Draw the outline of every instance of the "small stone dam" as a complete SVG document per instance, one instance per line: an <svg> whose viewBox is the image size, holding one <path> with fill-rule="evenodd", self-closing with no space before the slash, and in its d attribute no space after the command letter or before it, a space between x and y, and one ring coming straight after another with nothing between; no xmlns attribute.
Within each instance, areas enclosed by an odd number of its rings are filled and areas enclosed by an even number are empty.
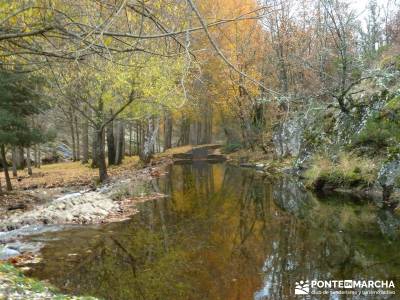
<svg viewBox="0 0 400 300"><path fill-rule="evenodd" d="M183 153L177 153L173 154L174 163L180 164L190 163L198 161L204 161L212 163L216 163L221 162L226 160L226 157L222 154L220 152L221 145L217 144L208 144L202 145L193 146L191 150Z"/></svg>

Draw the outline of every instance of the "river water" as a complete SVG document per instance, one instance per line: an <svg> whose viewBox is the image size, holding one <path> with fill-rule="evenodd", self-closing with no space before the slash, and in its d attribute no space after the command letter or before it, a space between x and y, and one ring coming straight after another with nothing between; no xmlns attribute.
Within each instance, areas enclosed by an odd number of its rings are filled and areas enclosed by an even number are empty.
<svg viewBox="0 0 400 300"><path fill-rule="evenodd" d="M271 180L256 171L219 164L196 164L171 166L167 175L154 182L154 189L166 194L166 198L145 202L139 206L140 212L127 221L99 226L79 227L64 231L35 236L32 240L46 242L41 252L43 259L40 263L32 265L28 275L41 279L47 280L65 292L82 295L89 295L118 300L147 299L203 299L255 299L400 299L400 249L398 219L389 212L379 210L372 204L342 196L317 197L303 189L300 182L289 178L283 178ZM302 280L393 280L397 288L386 290L395 291L398 295L335 295L335 289L326 289L327 295L294 296L295 282Z"/></svg>

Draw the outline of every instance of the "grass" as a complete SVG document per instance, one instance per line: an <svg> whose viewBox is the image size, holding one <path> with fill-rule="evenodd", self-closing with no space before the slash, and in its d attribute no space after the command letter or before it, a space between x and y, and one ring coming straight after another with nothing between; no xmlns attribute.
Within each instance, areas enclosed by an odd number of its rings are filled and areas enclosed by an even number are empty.
<svg viewBox="0 0 400 300"><path fill-rule="evenodd" d="M343 187L347 188L354 187L365 187L370 186L376 181L378 170L377 164L371 159L359 157L348 153L340 153L336 162L321 155L316 155L313 160L311 167L305 173L307 187L312 187L316 189L322 189L327 184L333 187Z"/></svg>
<svg viewBox="0 0 400 300"><path fill-rule="evenodd" d="M55 287L51 286L51 285L32 278L25 277L23 273L12 265L8 263L0 262L0 299L16 299L36 299L69 300L96 300L96 298L88 296L72 296L60 294Z"/></svg>
<svg viewBox="0 0 400 300"><path fill-rule="evenodd" d="M89 184L96 180L98 174L98 170L90 167L90 164L83 164L80 162L62 162L53 164L43 165L39 168L33 168L33 175L29 176L26 169L24 170L18 170L18 180L15 178L11 178L14 189L25 189L35 187L48 187L46 188L75 185L84 185ZM124 158L122 165L116 166L111 166L108 170L109 175L112 176L120 174L120 173L134 169L139 164L139 159L137 156L127 157ZM4 184L4 175L2 171L0 174L0 179Z"/></svg>
<svg viewBox="0 0 400 300"><path fill-rule="evenodd" d="M94 168L91 168L90 164L83 164L80 162L75 162L69 161L67 162L63 162L51 164L43 165L39 168L33 168L33 175L29 176L26 169L22 170L18 170L18 178L11 178L12 183L14 190L21 190L33 188L42 188L65 187L77 185L86 185L98 182L98 169ZM141 167L140 161L138 156L126 156L121 165L115 166L110 166L108 169L108 173L110 177L122 175L126 172L130 172ZM187 146L177 147L169 149L165 152L156 154L154 159L161 159L169 157L177 153L184 153L191 150L193 146L189 145ZM3 185L5 181L3 172L0 172L0 179Z"/></svg>

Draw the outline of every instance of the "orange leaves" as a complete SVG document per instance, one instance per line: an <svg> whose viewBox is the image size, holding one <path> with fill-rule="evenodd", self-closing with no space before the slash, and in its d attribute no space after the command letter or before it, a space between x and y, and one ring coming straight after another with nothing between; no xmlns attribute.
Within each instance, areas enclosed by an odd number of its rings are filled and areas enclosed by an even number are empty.
<svg viewBox="0 0 400 300"><path fill-rule="evenodd" d="M227 22L217 26L209 28L210 33L221 51L225 56L236 68L256 81L262 81L262 68L260 68L264 53L263 48L264 33L260 21L254 18L259 7L256 1L250 0L215 0L217 1L206 0L202 1L199 8L204 18L208 23L217 22L223 20L227 20L238 19L235 21ZM250 98L256 97L259 93L259 87L235 71L218 57L214 50L210 48L209 43L204 35L196 41L204 47L208 48L209 51L205 51L200 54L202 69L210 78L209 83L209 93L213 95L213 103L216 103L223 111L232 109L232 105L237 98L242 97L239 86L245 91Z"/></svg>

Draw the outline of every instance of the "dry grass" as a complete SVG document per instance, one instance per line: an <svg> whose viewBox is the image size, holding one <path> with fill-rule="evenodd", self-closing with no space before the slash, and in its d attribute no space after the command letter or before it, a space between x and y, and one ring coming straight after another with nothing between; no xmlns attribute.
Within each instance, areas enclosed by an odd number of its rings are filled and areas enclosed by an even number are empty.
<svg viewBox="0 0 400 300"><path fill-rule="evenodd" d="M64 162L52 164L44 165L39 169L37 168L33 168L33 175L29 176L26 169L24 170L18 170L18 178L11 178L14 190L21 190L41 187L46 188L86 185L96 182L98 177L98 169L94 169L90 167L90 164L82 164L79 162ZM122 164L118 166L112 166L108 168L108 173L111 177L122 176L130 173L141 166L140 161L138 156L126 156L124 159ZM191 150L193 146L189 145L187 146L177 147L169 149L163 153L155 154L155 162L163 162L167 158L177 153L184 153ZM3 186L5 182L4 177L4 173L0 171L0 179Z"/></svg>
<svg viewBox="0 0 400 300"><path fill-rule="evenodd" d="M312 165L305 174L308 186L313 186L317 181L322 180L334 185L346 187L357 185L372 185L376 179L378 170L377 164L374 160L367 158L363 158L347 153L340 153L336 163L326 157L319 155L315 156Z"/></svg>
<svg viewBox="0 0 400 300"><path fill-rule="evenodd" d="M45 187L49 188L54 187L58 187L74 185L88 185L95 181L98 175L98 170L90 167L90 164L83 164L79 162L63 162L48 165L44 165L40 168L33 168L33 175L29 176L26 169L24 170L18 170L18 181L16 178L12 178L12 182L13 188L19 190L40 187ZM125 172L131 171L136 168L139 162L139 158L136 155L131 157L125 157L122 164L118 166L112 166L107 170L110 176L122 175ZM1 171L0 178L4 186L4 173Z"/></svg>

